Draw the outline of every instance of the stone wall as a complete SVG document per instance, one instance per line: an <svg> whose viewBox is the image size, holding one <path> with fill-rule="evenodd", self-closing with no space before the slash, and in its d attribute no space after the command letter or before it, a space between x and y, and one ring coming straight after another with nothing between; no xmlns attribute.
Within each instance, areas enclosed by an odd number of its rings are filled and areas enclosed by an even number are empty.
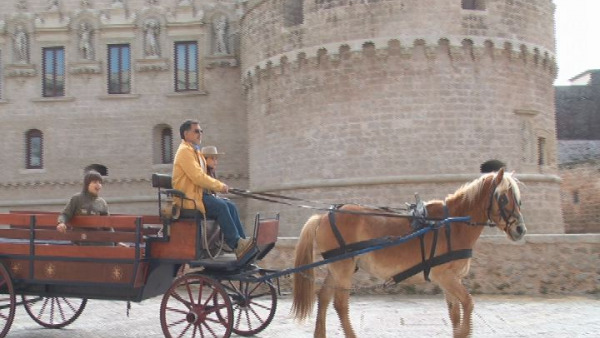
<svg viewBox="0 0 600 338"><path fill-rule="evenodd" d="M561 165L562 178L561 193L562 208L564 216L566 233L600 233L600 196L598 193L600 190L600 161L596 160L590 160L577 163L572 163Z"/></svg>
<svg viewBox="0 0 600 338"><path fill-rule="evenodd" d="M587 234L585 235L526 235L525 239L518 243L512 242L503 236L482 236L477 243L474 251L469 274L464 280L464 284L472 294L553 295L569 295L600 294L600 234ZM382 289L382 282L360 271L355 274L353 286L355 293L372 293L435 294L440 293L440 289L432 283L423 283L422 273L408 281ZM294 248L297 238L281 238L274 249L259 266L266 268L284 269L293 267L294 255ZM282 290L291 291L291 275L280 278ZM317 268L317 282L322 283L326 267ZM316 259L322 259L317 254Z"/></svg>

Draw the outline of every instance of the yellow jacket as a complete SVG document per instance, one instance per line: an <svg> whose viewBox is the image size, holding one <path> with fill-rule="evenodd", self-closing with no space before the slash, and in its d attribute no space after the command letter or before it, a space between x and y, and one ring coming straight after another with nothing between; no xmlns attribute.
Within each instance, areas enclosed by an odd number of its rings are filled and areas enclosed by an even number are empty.
<svg viewBox="0 0 600 338"><path fill-rule="evenodd" d="M204 214L206 213L204 205L202 201L203 189L218 191L222 190L224 183L208 175L206 169L206 161L203 155L190 144L182 140L174 159L172 178L172 184L173 188L184 192L187 198L193 199L196 203L196 207ZM193 201L184 200L183 209L194 209Z"/></svg>

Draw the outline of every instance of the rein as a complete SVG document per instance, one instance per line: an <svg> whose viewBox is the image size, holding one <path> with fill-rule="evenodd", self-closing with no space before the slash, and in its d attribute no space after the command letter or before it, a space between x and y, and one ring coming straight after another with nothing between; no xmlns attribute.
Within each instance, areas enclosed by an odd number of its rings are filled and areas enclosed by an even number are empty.
<svg viewBox="0 0 600 338"><path fill-rule="evenodd" d="M338 209L345 204L333 204L322 202L305 200L297 198L282 195L261 193L254 193L244 190L229 188L230 193L244 197L273 203L314 210L347 214L388 217L397 218L415 218L412 215L399 213L396 208L384 207L372 207L361 205L360 206L372 208L376 210L380 210L380 212L364 212L348 210L342 210ZM327 205L327 207L319 207L310 205L293 203L279 200L280 199L308 202L311 203ZM432 221L440 221L444 219L429 219Z"/></svg>

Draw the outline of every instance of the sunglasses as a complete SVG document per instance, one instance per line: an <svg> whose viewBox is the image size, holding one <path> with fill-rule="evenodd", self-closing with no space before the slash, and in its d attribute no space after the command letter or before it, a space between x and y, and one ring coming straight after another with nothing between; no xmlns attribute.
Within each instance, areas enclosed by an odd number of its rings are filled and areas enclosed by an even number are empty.
<svg viewBox="0 0 600 338"><path fill-rule="evenodd" d="M197 129L193 130L194 132L194 133L198 134L202 134L203 132L203 130L201 129Z"/></svg>

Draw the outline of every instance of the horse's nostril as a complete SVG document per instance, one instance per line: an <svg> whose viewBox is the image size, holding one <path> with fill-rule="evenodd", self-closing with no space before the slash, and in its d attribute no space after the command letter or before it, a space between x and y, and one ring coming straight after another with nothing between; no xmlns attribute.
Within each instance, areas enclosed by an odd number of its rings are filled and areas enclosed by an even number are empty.
<svg viewBox="0 0 600 338"><path fill-rule="evenodd" d="M518 234L523 234L524 232L525 231L523 226L518 226L517 225L516 230Z"/></svg>

